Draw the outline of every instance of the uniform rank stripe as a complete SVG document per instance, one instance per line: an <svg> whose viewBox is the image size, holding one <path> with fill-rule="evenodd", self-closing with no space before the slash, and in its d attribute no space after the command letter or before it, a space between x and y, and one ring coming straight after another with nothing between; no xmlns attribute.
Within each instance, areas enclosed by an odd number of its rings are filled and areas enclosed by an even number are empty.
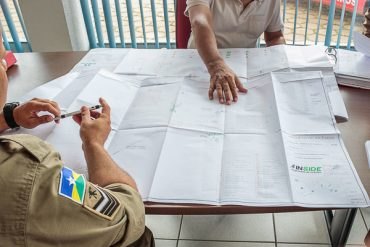
<svg viewBox="0 0 370 247"><path fill-rule="evenodd" d="M102 202L100 203L96 209L96 211L101 212L106 205L110 203L110 200L105 193L98 188L97 188L101 193L104 198Z"/></svg>
<svg viewBox="0 0 370 247"><path fill-rule="evenodd" d="M116 203L112 209L108 214L107 216L109 216L109 217L113 215L113 214L117 209L119 207L119 203L115 197L114 199Z"/></svg>
<svg viewBox="0 0 370 247"><path fill-rule="evenodd" d="M96 190L98 191L99 194L100 192L101 197L98 202L97 202L93 208L95 211L100 204L101 204L104 199L104 197L101 191L100 190Z"/></svg>
<svg viewBox="0 0 370 247"><path fill-rule="evenodd" d="M118 206L118 202L116 198L112 195L111 196L114 202L110 208L106 210L105 214L109 216L113 214L113 213L117 207Z"/></svg>
<svg viewBox="0 0 370 247"><path fill-rule="evenodd" d="M108 204L102 209L101 213L105 215L107 215L111 208L114 207L115 203L116 203L114 199L113 200L113 196L109 193L105 193L109 199L110 200L109 203L110 204Z"/></svg>

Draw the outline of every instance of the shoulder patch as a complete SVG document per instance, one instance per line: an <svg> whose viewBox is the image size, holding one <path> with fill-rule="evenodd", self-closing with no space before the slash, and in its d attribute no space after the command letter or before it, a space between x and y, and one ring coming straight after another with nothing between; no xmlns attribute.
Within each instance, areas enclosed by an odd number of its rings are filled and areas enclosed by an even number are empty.
<svg viewBox="0 0 370 247"><path fill-rule="evenodd" d="M86 181L84 175L75 173L74 171L66 167L61 168L61 173L59 187L59 195L66 197L79 204L82 204L84 200L85 193L86 187Z"/></svg>
<svg viewBox="0 0 370 247"><path fill-rule="evenodd" d="M115 214L121 206L120 201L111 193L105 189L102 188L91 183L88 183L83 206L90 211L108 220L112 220Z"/></svg>

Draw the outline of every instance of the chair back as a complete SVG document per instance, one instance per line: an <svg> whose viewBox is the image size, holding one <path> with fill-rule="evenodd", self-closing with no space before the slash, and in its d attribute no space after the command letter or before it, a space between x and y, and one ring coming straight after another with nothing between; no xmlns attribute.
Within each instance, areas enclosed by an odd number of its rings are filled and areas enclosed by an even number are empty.
<svg viewBox="0 0 370 247"><path fill-rule="evenodd" d="M191 31L191 27L190 23L189 18L184 15L184 12L186 8L186 0L179 0L177 1L176 10L176 48L180 49L184 49L187 48L187 44L190 36Z"/></svg>

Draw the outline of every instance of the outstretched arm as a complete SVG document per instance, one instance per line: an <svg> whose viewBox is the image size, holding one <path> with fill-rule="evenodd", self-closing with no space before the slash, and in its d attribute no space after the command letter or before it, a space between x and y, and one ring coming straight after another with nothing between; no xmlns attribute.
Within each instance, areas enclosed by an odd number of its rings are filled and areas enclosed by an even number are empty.
<svg viewBox="0 0 370 247"><path fill-rule="evenodd" d="M238 90L245 93L247 91L233 71L228 67L218 52L216 38L214 34L213 27L212 15L209 8L207 6L199 5L189 8L189 17L197 50L206 66L211 77L210 82L209 95L209 99L212 100L215 89L219 100L220 104L230 104L232 100L236 102L238 98Z"/></svg>

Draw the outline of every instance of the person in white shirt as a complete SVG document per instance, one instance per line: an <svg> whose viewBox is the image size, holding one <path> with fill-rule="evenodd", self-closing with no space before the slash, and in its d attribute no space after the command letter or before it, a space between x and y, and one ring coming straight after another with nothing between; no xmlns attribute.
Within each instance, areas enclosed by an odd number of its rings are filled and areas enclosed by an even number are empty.
<svg viewBox="0 0 370 247"><path fill-rule="evenodd" d="M283 24L280 14L280 0L187 0L187 7L185 11L185 15L189 16L192 29L188 44L188 48L196 48L206 66L211 77L210 82L209 95L209 99L212 100L215 89L219 100L220 104L230 104L232 101L237 102L238 96L238 91L246 94L247 91L233 71L228 67L218 52L218 48L247 48L256 47L257 40L263 33L267 46L285 44L285 40L283 34Z"/></svg>

